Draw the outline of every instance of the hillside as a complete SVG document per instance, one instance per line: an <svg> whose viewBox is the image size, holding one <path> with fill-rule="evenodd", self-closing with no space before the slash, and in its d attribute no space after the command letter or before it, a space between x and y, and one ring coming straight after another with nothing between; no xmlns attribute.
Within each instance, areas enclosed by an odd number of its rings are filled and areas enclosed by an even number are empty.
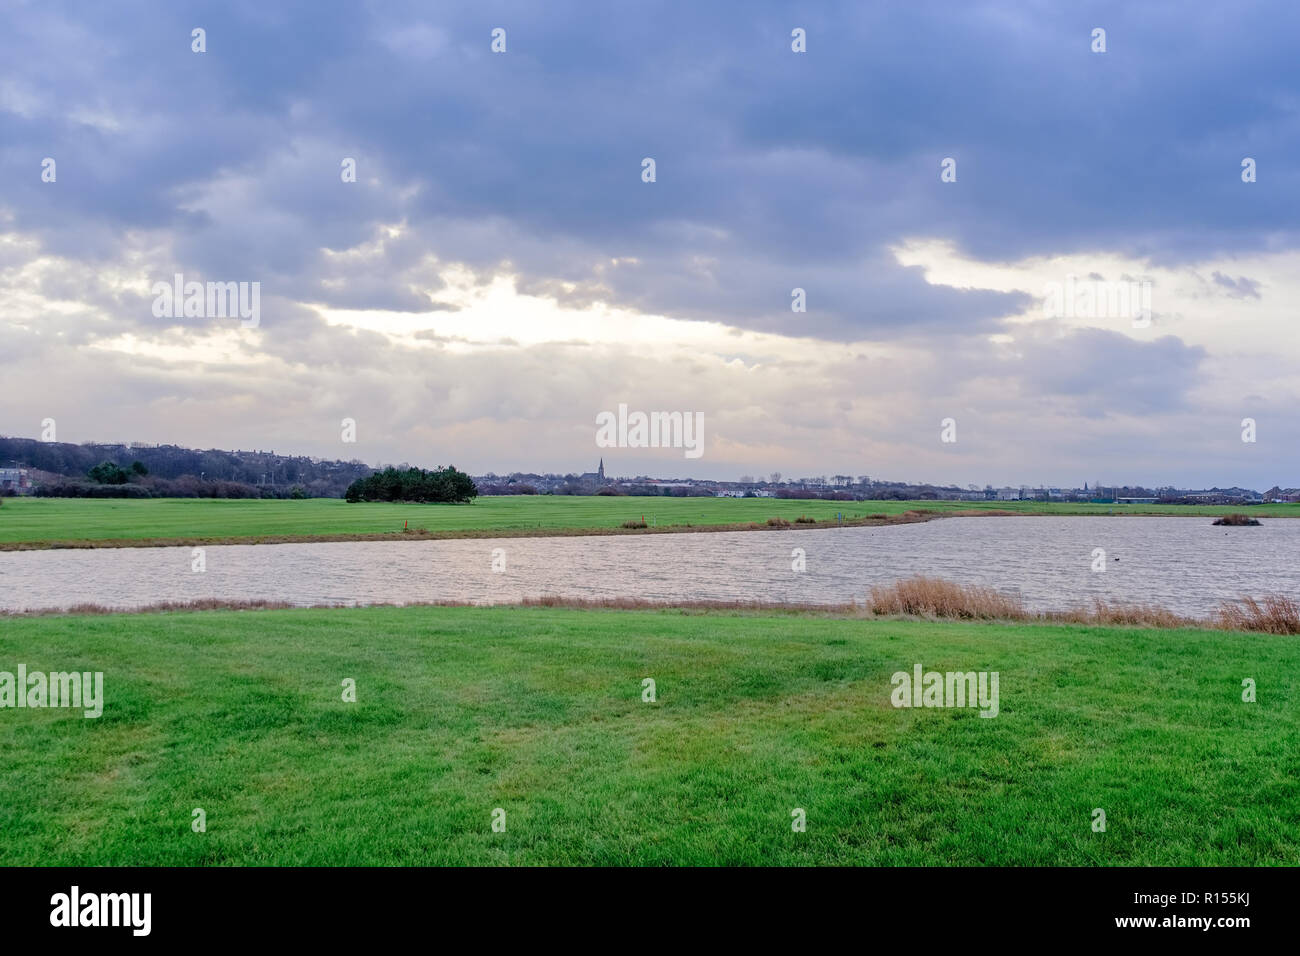
<svg viewBox="0 0 1300 956"><path fill-rule="evenodd" d="M90 484L86 477L90 469L107 461L127 471L138 460L149 473L131 484L143 490L137 496L196 497L290 497L296 488L309 497L340 497L352 481L370 474L373 468L359 461L324 460L301 456L288 456L262 451L197 450L174 445L120 444L43 442L35 439L0 437L0 466L23 468L45 473L43 483L47 489L61 484L54 475L64 478L67 485Z"/></svg>

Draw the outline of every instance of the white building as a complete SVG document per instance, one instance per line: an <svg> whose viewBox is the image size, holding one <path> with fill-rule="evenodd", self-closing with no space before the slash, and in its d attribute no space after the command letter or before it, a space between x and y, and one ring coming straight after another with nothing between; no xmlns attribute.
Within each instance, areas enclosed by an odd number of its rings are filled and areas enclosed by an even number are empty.
<svg viewBox="0 0 1300 956"><path fill-rule="evenodd" d="M6 492L11 491L17 494L26 494L32 489L28 469L6 468L0 468L0 492Z"/></svg>

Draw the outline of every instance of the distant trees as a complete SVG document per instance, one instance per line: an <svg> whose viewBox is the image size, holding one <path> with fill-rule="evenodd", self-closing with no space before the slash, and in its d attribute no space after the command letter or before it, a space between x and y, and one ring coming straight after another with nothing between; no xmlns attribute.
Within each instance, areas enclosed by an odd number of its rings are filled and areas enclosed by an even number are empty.
<svg viewBox="0 0 1300 956"><path fill-rule="evenodd" d="M63 476L62 483L45 476L44 484L71 488L74 494L85 494L75 487L83 483L104 493L109 485L87 478L90 471L108 461L127 475L127 487L143 486L152 496L288 498L296 485L309 497L340 497L353 480L370 474L373 469L359 461L336 461L286 456L264 451L195 450L172 445L72 444L0 436L0 464ZM213 481L242 485L243 491L213 486Z"/></svg>
<svg viewBox="0 0 1300 956"><path fill-rule="evenodd" d="M87 475L90 479L99 484L116 485L126 484L130 476L128 472L111 461L106 461L89 469Z"/></svg>
<svg viewBox="0 0 1300 956"><path fill-rule="evenodd" d="M129 469L125 469L109 459L103 462L89 469L87 475L90 479L98 484L109 485L122 485L134 478L142 478L149 474L147 467L139 460L133 461Z"/></svg>
<svg viewBox="0 0 1300 956"><path fill-rule="evenodd" d="M400 470L391 466L355 481L347 489L345 497L348 502L372 501L448 502L452 503L467 502L478 495L478 490L470 476L450 466L429 471L413 467Z"/></svg>
<svg viewBox="0 0 1300 956"><path fill-rule="evenodd" d="M505 481L498 480L493 482L486 481L477 485L479 496L522 495L535 495L539 494L538 488L531 484L510 479Z"/></svg>
<svg viewBox="0 0 1300 956"><path fill-rule="evenodd" d="M288 492L277 495L270 490L235 482L201 480L196 476L187 476L175 480L147 477L121 484L109 484L69 479L65 480L43 480L33 488L33 495L37 497L76 498L257 498L286 497Z"/></svg>

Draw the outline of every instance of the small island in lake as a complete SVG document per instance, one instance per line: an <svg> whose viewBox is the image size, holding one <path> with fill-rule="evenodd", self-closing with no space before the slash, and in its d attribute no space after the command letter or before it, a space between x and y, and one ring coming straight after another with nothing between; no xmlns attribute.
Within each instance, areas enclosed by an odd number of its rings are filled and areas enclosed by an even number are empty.
<svg viewBox="0 0 1300 956"><path fill-rule="evenodd" d="M1216 526L1256 526L1260 525L1260 521L1252 517L1238 513L1234 513L1219 518L1212 523Z"/></svg>

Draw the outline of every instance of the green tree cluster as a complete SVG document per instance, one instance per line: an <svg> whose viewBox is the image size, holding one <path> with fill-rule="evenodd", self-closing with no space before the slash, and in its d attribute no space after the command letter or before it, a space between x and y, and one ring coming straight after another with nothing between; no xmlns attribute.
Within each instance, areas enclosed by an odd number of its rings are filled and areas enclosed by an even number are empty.
<svg viewBox="0 0 1300 956"><path fill-rule="evenodd" d="M417 468L401 470L390 466L380 471L355 481L348 487L345 495L346 501L468 502L479 494L471 477L452 466L436 468L430 471Z"/></svg>

